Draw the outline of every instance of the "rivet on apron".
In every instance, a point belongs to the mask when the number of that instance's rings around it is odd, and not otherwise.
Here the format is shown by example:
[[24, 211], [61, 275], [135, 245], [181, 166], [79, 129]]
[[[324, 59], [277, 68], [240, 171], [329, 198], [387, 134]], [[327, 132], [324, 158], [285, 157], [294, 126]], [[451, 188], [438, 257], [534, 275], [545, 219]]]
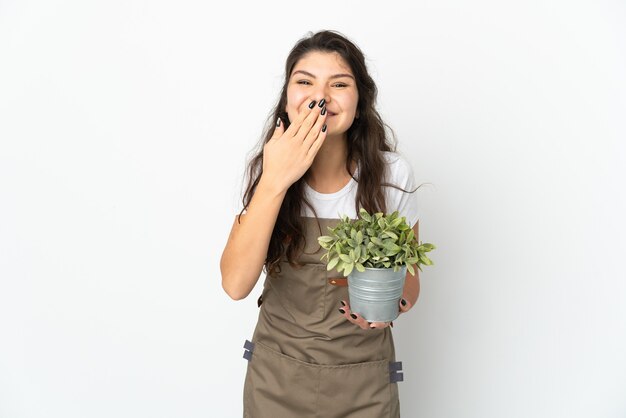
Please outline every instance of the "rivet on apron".
[[251, 360], [253, 351], [254, 349], [254, 343], [253, 343], [250, 341], [246, 340], [244, 344], [244, 351], [243, 358], [249, 361]]
[[403, 381], [402, 364], [401, 360], [400, 362], [389, 362], [390, 383], [396, 383], [402, 381]]
[[328, 283], [335, 286], [341, 286], [343, 287], [348, 285], [347, 278], [342, 276], [343, 277], [334, 277], [328, 278]]

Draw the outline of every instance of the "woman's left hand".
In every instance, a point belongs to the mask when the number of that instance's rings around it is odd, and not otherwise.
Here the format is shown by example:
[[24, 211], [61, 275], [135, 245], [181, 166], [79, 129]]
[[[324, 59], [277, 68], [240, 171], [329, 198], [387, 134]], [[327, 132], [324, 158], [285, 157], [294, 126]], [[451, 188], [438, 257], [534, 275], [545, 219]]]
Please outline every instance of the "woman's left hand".
[[[389, 326], [393, 327], [393, 321], [389, 322], [369, 322], [358, 314], [350, 311], [350, 307], [347, 302], [342, 300], [341, 302], [342, 306], [338, 311], [351, 322], [357, 325], [363, 329], [381, 329], [385, 328]], [[399, 313], [401, 314], [406, 312], [410, 310], [412, 306], [410, 302], [402, 298], [399, 302]]]

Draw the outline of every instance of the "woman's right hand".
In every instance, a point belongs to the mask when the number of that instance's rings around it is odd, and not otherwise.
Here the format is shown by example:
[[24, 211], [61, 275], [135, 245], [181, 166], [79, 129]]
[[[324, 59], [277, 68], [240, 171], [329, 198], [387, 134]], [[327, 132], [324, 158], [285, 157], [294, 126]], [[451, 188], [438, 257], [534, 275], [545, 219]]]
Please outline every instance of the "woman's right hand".
[[280, 125], [276, 127], [273, 135], [263, 148], [263, 167], [262, 180], [267, 182], [286, 191], [290, 186], [303, 176], [312, 164], [315, 157], [326, 137], [325, 120], [328, 112], [321, 113], [325, 106], [319, 107], [319, 103], [312, 99], [308, 99], [302, 104], [298, 116], [285, 131], [284, 122], [280, 120]]

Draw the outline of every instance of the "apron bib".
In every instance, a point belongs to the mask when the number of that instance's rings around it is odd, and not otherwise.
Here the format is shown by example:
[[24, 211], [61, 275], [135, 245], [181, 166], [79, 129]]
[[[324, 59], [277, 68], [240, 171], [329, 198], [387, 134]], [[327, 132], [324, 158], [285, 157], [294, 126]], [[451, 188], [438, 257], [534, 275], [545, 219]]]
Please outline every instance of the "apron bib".
[[327, 227], [333, 227], [341, 220], [335, 219], [304, 217], [306, 246], [298, 260], [303, 266], [291, 266], [284, 257], [280, 262], [280, 272], [266, 277], [262, 294], [259, 299], [259, 318], [251, 341], [246, 341], [244, 355], [248, 362], [244, 388], [244, 417], [253, 418], [384, 418], [396, 418], [400, 416], [397, 382], [403, 380], [401, 362], [395, 362], [395, 352], [391, 328], [364, 330], [344, 318], [338, 311], [340, 300], [349, 301], [347, 286], [344, 281], [332, 279], [344, 276], [336, 270], [326, 271], [326, 264], [320, 260], [325, 250], [319, 246], [317, 238], [328, 233]]

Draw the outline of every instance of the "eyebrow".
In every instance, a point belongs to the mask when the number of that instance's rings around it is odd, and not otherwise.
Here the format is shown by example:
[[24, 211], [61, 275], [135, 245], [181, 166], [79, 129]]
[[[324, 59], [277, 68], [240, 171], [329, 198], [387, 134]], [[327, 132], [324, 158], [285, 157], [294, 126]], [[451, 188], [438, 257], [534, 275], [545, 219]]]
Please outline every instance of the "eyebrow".
[[[350, 74], [345, 73], [341, 73], [339, 74], [335, 74], [329, 77], [331, 79], [346, 77], [352, 78], [354, 81], [354, 77]], [[298, 73], [301, 73], [315, 79], [317, 77], [316, 76], [304, 70], [298, 70], [294, 72], [293, 71], [292, 76], [293, 76]]]

